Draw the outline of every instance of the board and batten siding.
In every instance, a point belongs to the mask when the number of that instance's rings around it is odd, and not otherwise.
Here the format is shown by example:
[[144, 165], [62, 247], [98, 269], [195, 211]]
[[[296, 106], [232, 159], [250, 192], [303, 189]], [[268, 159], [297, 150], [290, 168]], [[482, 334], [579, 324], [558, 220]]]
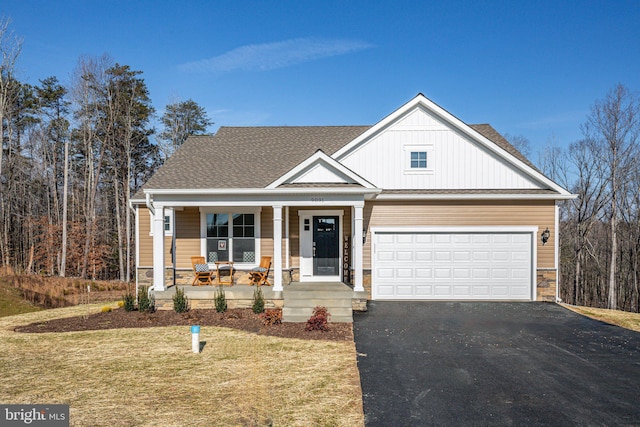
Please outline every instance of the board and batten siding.
[[[138, 216], [138, 230], [139, 234], [138, 239], [138, 256], [139, 264], [137, 267], [153, 267], [153, 236], [150, 235], [151, 229], [150, 211], [145, 206], [137, 206]], [[165, 267], [172, 267], [171, 254], [172, 236], [165, 236]]]
[[[418, 108], [372, 137], [358, 148], [339, 159], [340, 162], [379, 188], [396, 189], [538, 189], [540, 185], [483, 146], [438, 120], [422, 108]], [[408, 170], [408, 157], [411, 151], [427, 151], [427, 171]]]
[[[452, 226], [536, 226], [540, 229], [535, 237], [537, 248], [537, 269], [555, 269], [555, 241], [557, 234], [555, 227], [555, 201], [433, 201], [431, 202], [374, 202], [365, 204], [364, 219], [366, 228], [368, 232], [363, 255], [364, 269], [371, 269], [371, 240], [370, 227]], [[542, 245], [539, 234], [548, 227], [551, 235], [546, 245]]]

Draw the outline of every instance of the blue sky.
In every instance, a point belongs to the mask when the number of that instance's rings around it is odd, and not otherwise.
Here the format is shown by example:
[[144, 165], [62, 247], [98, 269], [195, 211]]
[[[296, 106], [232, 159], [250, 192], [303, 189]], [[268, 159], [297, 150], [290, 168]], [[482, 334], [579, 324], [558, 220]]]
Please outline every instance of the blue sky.
[[445, 1], [243, 1], [61, 1], [2, 0], [0, 14], [12, 19], [11, 29], [24, 40], [18, 68], [20, 78], [34, 85], [52, 74], [67, 83], [80, 55], [98, 56], [106, 52], [117, 62], [142, 71], [158, 115], [171, 100], [191, 98], [204, 107], [214, 122], [213, 132], [221, 125], [349, 125], [374, 124], [420, 92], [467, 123], [491, 123], [499, 132], [528, 137], [532, 145], [532, 161], [537, 161], [537, 152], [551, 140], [563, 147], [581, 137], [580, 127], [594, 101], [601, 98], [618, 82], [640, 91], [640, 1]]

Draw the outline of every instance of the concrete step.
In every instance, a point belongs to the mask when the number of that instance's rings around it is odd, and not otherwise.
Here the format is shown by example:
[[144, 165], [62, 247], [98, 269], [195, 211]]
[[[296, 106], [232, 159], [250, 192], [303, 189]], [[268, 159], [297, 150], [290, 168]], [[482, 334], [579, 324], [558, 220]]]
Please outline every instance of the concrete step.
[[310, 291], [298, 290], [286, 290], [283, 294], [285, 299], [294, 298], [317, 298], [321, 299], [332, 298], [352, 298], [354, 294], [352, 291], [343, 291], [317, 290]]
[[[284, 306], [283, 309], [283, 316], [286, 312], [286, 314], [296, 315], [298, 314], [306, 316], [306, 320], [311, 316], [313, 312], [313, 308], [309, 307], [298, 307]], [[351, 315], [352, 313], [351, 307], [327, 307], [327, 311], [331, 314], [331, 317], [341, 315]]]
[[309, 307], [313, 308], [317, 306], [334, 307], [350, 307], [352, 306], [350, 297], [349, 299], [344, 298], [340, 299], [333, 298], [331, 299], [319, 299], [315, 298], [309, 299], [294, 299], [286, 298], [285, 301], [287, 307]]
[[[289, 316], [285, 320], [283, 317], [283, 323], [306, 323], [310, 316]], [[329, 323], [352, 323], [353, 319], [352, 316], [331, 316]]]

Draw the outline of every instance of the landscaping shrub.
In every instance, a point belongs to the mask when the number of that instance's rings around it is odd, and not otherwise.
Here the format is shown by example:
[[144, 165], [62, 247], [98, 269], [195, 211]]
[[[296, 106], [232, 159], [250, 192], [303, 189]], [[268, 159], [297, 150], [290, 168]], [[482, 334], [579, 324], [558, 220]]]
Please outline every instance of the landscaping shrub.
[[113, 311], [111, 310], [113, 309], [109, 306], [104, 306], [101, 308], [101, 312], [105, 313]]
[[225, 294], [221, 286], [216, 290], [215, 297], [215, 303], [216, 311], [220, 313], [225, 312], [227, 309], [227, 304]]
[[124, 309], [128, 312], [136, 310], [135, 309], [135, 298], [134, 294], [129, 291], [123, 297], [123, 301], [122, 301]]
[[173, 297], [173, 308], [176, 313], [186, 313], [189, 309], [188, 298], [186, 297], [184, 289], [176, 287], [176, 291]]
[[282, 311], [279, 309], [270, 309], [258, 315], [265, 326], [270, 326], [282, 323]]
[[320, 306], [316, 306], [313, 311], [312, 315], [307, 321], [305, 329], [307, 331], [312, 331], [316, 330], [323, 331], [329, 331], [328, 322], [330, 315], [328, 312], [326, 307]]
[[260, 288], [257, 288], [254, 292], [252, 309], [255, 314], [259, 314], [264, 312], [265, 308], [265, 303], [263, 294]]
[[138, 310], [141, 312], [151, 313], [155, 311], [155, 302], [153, 297], [149, 297], [148, 291], [147, 287], [144, 286], [139, 288], [138, 295]]

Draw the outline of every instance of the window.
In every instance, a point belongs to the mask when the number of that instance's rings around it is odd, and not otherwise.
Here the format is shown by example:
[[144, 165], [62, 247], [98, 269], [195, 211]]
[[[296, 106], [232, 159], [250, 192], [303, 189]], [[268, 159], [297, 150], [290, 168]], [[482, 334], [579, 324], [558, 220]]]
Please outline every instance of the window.
[[424, 143], [426, 144], [419, 144], [405, 145], [403, 148], [404, 154], [402, 158], [404, 174], [409, 175], [420, 175], [418, 174], [430, 175], [435, 173], [434, 165], [435, 165], [434, 144]]
[[427, 151], [412, 151], [410, 154], [410, 169], [427, 169]]
[[232, 261], [235, 263], [243, 263], [254, 264], [256, 260], [256, 215], [252, 213], [206, 213], [206, 252], [207, 262], [212, 263], [218, 261]]

